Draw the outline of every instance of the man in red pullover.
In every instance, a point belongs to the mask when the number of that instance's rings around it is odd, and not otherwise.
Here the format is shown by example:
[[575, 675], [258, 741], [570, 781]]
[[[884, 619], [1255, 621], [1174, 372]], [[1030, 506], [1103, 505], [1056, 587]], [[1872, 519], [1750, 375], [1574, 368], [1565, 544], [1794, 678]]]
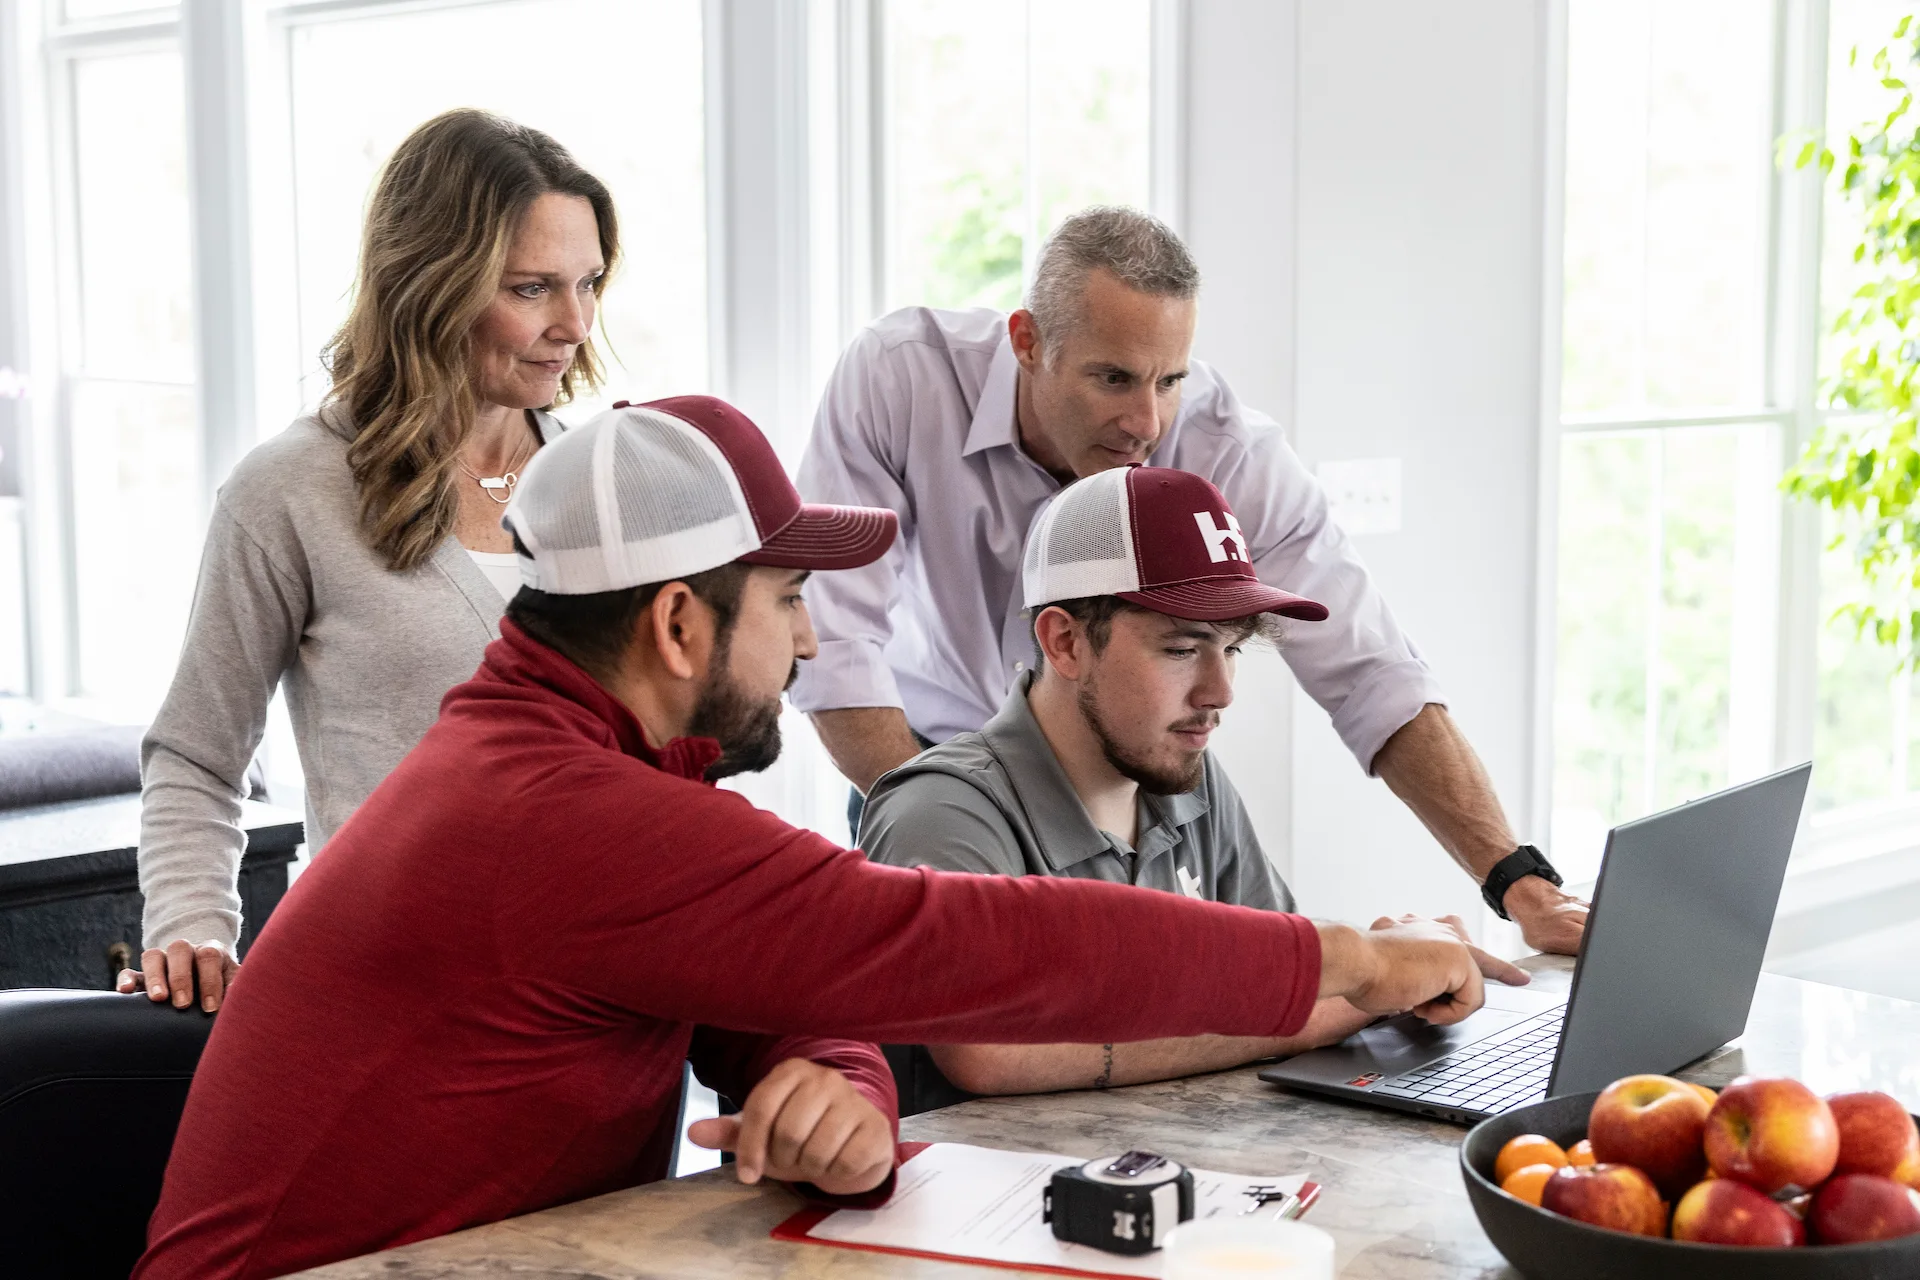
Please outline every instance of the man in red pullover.
[[825, 1195], [883, 1197], [891, 1187], [896, 1098], [875, 1038], [905, 1043], [1119, 1041], [1205, 1033], [1269, 1037], [1298, 1031], [1319, 995], [1456, 1022], [1481, 1004], [1481, 977], [1467, 948], [1441, 926], [1419, 923], [1372, 932], [1095, 882], [987, 877], [879, 866], [711, 786], [713, 778], [764, 767], [777, 756], [779, 695], [816, 646], [799, 589], [807, 571], [865, 564], [885, 553], [896, 532], [891, 511], [803, 506], [768, 443], [738, 411], [704, 396], [613, 410], [541, 450], [507, 512], [526, 582], [475, 678], [447, 693], [439, 722], [331, 841], [261, 932], [201, 1059], [136, 1278], [269, 1277], [656, 1179], [668, 1172], [683, 1061], [744, 1111], [696, 1126], [696, 1140], [737, 1151], [739, 1177], [808, 1182]]

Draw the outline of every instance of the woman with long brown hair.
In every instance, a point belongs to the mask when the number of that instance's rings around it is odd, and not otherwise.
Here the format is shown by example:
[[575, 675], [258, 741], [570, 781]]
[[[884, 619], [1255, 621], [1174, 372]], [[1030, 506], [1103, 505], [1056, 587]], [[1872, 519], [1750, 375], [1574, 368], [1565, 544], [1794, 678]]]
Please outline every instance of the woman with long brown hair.
[[519, 578], [500, 513], [531, 456], [562, 427], [546, 410], [597, 386], [602, 373], [590, 336], [599, 296], [619, 254], [615, 213], [607, 189], [548, 135], [477, 110], [455, 110], [423, 124], [386, 163], [369, 204], [351, 313], [324, 353], [333, 384], [321, 408], [250, 452], [221, 488], [213, 511], [188, 629], [171, 689], [143, 744], [142, 887], [146, 896], [142, 970], [122, 973], [120, 987], [176, 1003], [216, 1009], [238, 965], [240, 800], [275, 688], [284, 688], [307, 786], [307, 847], [316, 851], [432, 725], [442, 693], [474, 672]]

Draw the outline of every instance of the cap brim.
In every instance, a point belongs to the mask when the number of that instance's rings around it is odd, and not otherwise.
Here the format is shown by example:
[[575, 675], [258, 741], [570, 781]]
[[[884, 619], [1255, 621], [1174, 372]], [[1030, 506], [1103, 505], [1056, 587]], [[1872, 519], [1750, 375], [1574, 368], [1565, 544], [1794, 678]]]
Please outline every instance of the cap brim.
[[884, 555], [897, 537], [898, 516], [890, 509], [805, 504], [790, 522], [764, 541], [759, 550], [739, 557], [742, 562], [777, 567], [813, 570], [849, 569], [869, 564]]
[[1123, 600], [1170, 616], [1199, 621], [1224, 621], [1267, 612], [1304, 621], [1324, 621], [1329, 613], [1323, 604], [1271, 587], [1253, 578], [1233, 575], [1117, 593]]

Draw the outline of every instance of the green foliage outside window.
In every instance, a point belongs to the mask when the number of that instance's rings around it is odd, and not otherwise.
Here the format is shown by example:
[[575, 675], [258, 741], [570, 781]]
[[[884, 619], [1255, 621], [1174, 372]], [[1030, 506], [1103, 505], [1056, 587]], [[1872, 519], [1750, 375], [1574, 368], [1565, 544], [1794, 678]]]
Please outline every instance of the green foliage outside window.
[[933, 256], [932, 305], [954, 307], [982, 306], [1011, 311], [1021, 304], [1024, 194], [1018, 182], [990, 182], [983, 174], [969, 171], [948, 185], [950, 214], [932, 236], [937, 247]]
[[1849, 548], [1861, 575], [1858, 590], [1835, 614], [1852, 622], [1856, 632], [1894, 650], [1901, 665], [1915, 662], [1920, 610], [1914, 607], [1920, 580], [1920, 265], [1920, 119], [1913, 111], [1913, 84], [1920, 83], [1920, 32], [1912, 14], [1898, 20], [1890, 44], [1872, 55], [1871, 65], [1888, 97], [1888, 111], [1854, 131], [1844, 145], [1844, 166], [1834, 150], [1813, 139], [1782, 143], [1796, 166], [1838, 170], [1841, 193], [1863, 213], [1863, 232], [1851, 255], [1868, 273], [1833, 323], [1833, 333], [1847, 343], [1825, 388], [1830, 407], [1849, 414], [1823, 424], [1782, 482], [1789, 493], [1833, 510], [1840, 530], [1832, 546]]

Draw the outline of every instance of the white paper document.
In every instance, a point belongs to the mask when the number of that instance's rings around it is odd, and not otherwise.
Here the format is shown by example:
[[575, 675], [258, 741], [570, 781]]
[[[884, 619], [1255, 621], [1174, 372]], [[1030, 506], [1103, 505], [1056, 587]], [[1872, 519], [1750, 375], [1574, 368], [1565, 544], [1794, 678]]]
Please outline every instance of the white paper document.
[[[1058, 1241], [1041, 1216], [1043, 1191], [1055, 1170], [1084, 1163], [1084, 1158], [935, 1142], [901, 1165], [893, 1198], [879, 1210], [835, 1210], [805, 1234], [819, 1242], [928, 1254], [1005, 1265], [1062, 1268], [1102, 1275], [1156, 1277], [1162, 1274], [1162, 1253], [1131, 1257]], [[1262, 1178], [1194, 1170], [1196, 1218], [1239, 1215], [1250, 1209], [1275, 1216], [1277, 1204], [1260, 1208], [1255, 1189], [1299, 1195], [1309, 1185], [1304, 1174]]]

